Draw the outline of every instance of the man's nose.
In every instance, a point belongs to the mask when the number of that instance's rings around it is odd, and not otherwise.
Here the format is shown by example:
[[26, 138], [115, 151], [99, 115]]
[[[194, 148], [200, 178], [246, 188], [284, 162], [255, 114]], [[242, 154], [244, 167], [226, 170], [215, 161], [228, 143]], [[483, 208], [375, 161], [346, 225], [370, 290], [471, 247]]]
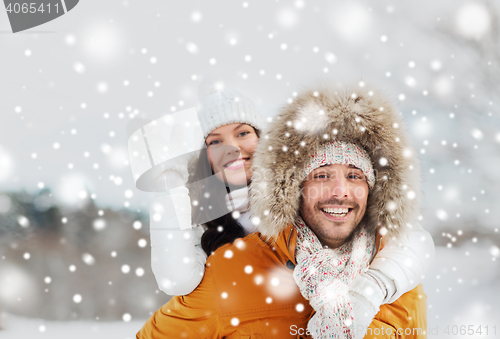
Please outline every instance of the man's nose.
[[342, 176], [341, 176], [331, 180], [331, 195], [334, 197], [342, 199], [343, 198], [347, 198], [348, 196], [348, 183], [346, 179]]

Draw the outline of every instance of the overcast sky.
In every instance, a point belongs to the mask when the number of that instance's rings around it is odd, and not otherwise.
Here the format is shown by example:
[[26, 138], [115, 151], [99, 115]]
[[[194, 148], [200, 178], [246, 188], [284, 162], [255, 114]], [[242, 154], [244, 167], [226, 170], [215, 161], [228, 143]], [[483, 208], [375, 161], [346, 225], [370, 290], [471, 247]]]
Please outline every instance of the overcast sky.
[[[490, 97], [480, 89], [475, 67], [484, 71], [488, 62], [498, 69], [498, 60], [476, 59], [466, 45], [446, 43], [456, 38], [480, 43], [492, 32], [495, 2], [443, 1], [352, 1], [346, 2], [310, 1], [109, 1], [84, 0], [64, 16], [28, 31], [11, 35], [6, 11], [0, 11], [0, 191], [26, 190], [33, 192], [48, 186], [60, 202], [71, 205], [88, 198], [84, 193], [87, 189], [99, 205], [147, 210], [150, 196], [135, 189], [128, 160], [127, 141], [129, 135], [143, 123], [170, 113], [199, 105], [209, 87], [219, 82], [236, 89], [254, 100], [265, 116], [272, 116], [298, 92], [321, 81], [331, 82], [367, 80], [384, 88], [398, 101], [422, 163], [426, 212], [429, 224], [444, 225], [463, 217], [476, 218], [492, 230], [499, 216], [494, 207], [498, 200], [499, 182], [497, 178], [499, 142], [498, 97]], [[476, 100], [483, 109], [475, 111], [462, 110], [465, 94], [468, 100]], [[481, 160], [487, 158], [491, 165], [485, 166]]]

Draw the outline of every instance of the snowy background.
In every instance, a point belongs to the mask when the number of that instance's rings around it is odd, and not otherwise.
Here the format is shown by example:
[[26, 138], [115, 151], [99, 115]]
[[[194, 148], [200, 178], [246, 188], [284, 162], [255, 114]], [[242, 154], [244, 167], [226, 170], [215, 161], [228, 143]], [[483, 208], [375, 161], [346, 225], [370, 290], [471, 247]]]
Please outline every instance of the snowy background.
[[[58, 19], [28, 31], [12, 34], [6, 12], [0, 8], [0, 323], [0, 338], [13, 338], [132, 338], [150, 314], [170, 298], [158, 290], [150, 268], [149, 253], [148, 212], [151, 195], [135, 190], [127, 154], [127, 137], [144, 123], [182, 109], [199, 106], [208, 86], [221, 83], [237, 89], [254, 100], [265, 116], [272, 116], [301, 90], [318, 82], [365, 81], [380, 84], [397, 99], [421, 160], [425, 199], [421, 224], [432, 233], [437, 246], [435, 262], [423, 281], [428, 298], [428, 320], [431, 337], [500, 337], [500, 231], [500, 175], [500, 4], [496, 1], [429, 0], [411, 1], [270, 1], [220, 1], [82, 0], [72, 11]], [[452, 335], [452, 325], [482, 327], [483, 335]]]

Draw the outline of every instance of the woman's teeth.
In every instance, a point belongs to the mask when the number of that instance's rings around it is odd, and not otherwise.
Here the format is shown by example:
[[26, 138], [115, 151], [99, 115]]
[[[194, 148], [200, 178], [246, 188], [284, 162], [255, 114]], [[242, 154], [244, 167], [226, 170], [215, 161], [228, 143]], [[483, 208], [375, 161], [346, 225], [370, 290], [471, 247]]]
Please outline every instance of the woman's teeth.
[[231, 163], [226, 166], [228, 168], [232, 167], [236, 167], [244, 164], [246, 162], [243, 160], [237, 160]]
[[343, 217], [346, 216], [349, 211], [349, 209], [347, 208], [323, 208], [322, 210], [326, 213], [327, 213], [333, 216]]

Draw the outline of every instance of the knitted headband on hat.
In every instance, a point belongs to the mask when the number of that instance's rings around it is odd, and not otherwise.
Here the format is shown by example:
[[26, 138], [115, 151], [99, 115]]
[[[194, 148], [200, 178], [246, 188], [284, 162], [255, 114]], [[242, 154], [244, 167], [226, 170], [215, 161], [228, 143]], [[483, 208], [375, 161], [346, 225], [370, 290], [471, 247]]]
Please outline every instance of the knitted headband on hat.
[[362, 147], [355, 143], [352, 143], [339, 140], [335, 140], [334, 142], [324, 145], [312, 155], [312, 158], [305, 168], [303, 175], [304, 178], [317, 168], [330, 164], [335, 164], [352, 165], [362, 170], [366, 177], [370, 190], [374, 188], [376, 178], [375, 177], [373, 167], [370, 158], [367, 153]]
[[225, 125], [235, 123], [242, 123], [250, 125], [256, 129], [262, 130], [264, 124], [262, 116], [251, 100], [235, 91], [226, 89], [213, 94], [207, 97], [198, 113], [198, 116], [203, 134], [204, 140], [213, 131], [218, 128]]

